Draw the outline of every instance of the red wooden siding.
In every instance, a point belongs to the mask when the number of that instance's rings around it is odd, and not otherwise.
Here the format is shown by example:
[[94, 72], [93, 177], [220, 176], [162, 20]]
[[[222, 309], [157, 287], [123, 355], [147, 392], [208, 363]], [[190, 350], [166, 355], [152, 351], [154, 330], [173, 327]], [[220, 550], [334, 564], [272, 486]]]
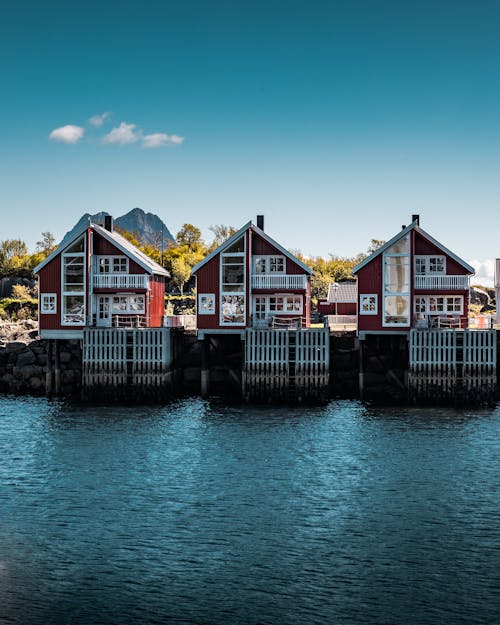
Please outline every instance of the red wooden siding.
[[[257, 233], [253, 231], [252, 236], [252, 255], [278, 255], [283, 256], [283, 253], [264, 239]], [[302, 268], [290, 259], [285, 256], [285, 273], [290, 275], [303, 274], [305, 273], [303, 268]]]
[[197, 280], [197, 294], [215, 294], [215, 314], [211, 315], [197, 315], [198, 329], [216, 329], [220, 327], [219, 323], [220, 309], [220, 288], [219, 284], [220, 276], [220, 255], [217, 255], [198, 270], [196, 278]]
[[39, 271], [39, 291], [40, 295], [44, 293], [55, 293], [57, 296], [57, 310], [56, 314], [39, 314], [39, 329], [59, 329], [61, 326], [60, 322], [61, 318], [62, 303], [61, 288], [61, 256], [58, 255], [48, 264]]
[[163, 319], [165, 306], [164, 300], [165, 292], [165, 281], [163, 277], [157, 276], [152, 276], [150, 284], [150, 292], [149, 307], [150, 327], [161, 327], [163, 323]]
[[[360, 295], [369, 294], [376, 294], [378, 297], [378, 315], [358, 315], [358, 331], [369, 331], [382, 330], [382, 307], [383, 303], [382, 298], [382, 254], [380, 254], [358, 272], [358, 303]], [[404, 331], [408, 328], [400, 328]]]
[[415, 233], [415, 241], [414, 248], [415, 250], [414, 255], [425, 255], [446, 256], [446, 275], [467, 275], [468, 273], [462, 265], [448, 255], [444, 254], [442, 250], [423, 237], [419, 233]]
[[[93, 246], [93, 251], [94, 255], [107, 255], [112, 256], [117, 255], [122, 256], [126, 255], [109, 241], [94, 231]], [[129, 258], [129, 274], [143, 274], [148, 272], [136, 263], [133, 259]]]

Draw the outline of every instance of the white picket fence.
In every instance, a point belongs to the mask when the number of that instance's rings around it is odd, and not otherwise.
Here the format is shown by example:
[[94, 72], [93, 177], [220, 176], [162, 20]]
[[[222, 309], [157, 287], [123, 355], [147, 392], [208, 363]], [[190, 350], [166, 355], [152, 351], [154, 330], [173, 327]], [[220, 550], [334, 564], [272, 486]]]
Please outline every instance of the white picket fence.
[[496, 388], [496, 374], [497, 342], [495, 330], [422, 330], [412, 329], [410, 333], [409, 346], [409, 391], [415, 397], [454, 396], [462, 392], [473, 392], [475, 396], [484, 399], [491, 398]]
[[328, 328], [294, 330], [247, 329], [245, 336], [245, 359], [243, 375], [243, 393], [246, 400], [288, 399], [307, 400], [321, 399], [327, 392], [329, 380], [329, 343], [330, 337]]
[[110, 387], [131, 386], [145, 388], [164, 385], [169, 382], [172, 359], [171, 335], [169, 330], [165, 328], [145, 329], [107, 329], [85, 328], [83, 342], [83, 387], [88, 389], [94, 387]]

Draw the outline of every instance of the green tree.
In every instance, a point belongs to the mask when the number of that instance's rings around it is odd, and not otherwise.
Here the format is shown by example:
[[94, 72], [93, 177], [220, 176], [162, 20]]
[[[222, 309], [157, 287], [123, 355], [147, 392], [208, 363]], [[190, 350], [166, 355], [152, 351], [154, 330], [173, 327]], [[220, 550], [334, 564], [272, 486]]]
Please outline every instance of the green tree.
[[203, 242], [200, 229], [191, 224], [185, 223], [182, 227], [177, 234], [176, 239], [177, 244], [181, 246], [186, 246], [190, 251], [194, 251], [199, 248], [203, 247]]
[[181, 295], [183, 295], [184, 285], [189, 279], [191, 275], [191, 268], [184, 258], [181, 257], [172, 259], [170, 269], [171, 277], [172, 281], [179, 289]]

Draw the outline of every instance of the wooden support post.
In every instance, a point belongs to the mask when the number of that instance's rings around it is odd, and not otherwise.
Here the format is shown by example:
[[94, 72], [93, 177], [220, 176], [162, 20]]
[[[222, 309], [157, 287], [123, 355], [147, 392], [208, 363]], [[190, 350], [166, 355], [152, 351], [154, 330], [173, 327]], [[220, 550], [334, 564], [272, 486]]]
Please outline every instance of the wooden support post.
[[364, 398], [364, 340], [359, 339], [359, 391], [360, 399], [363, 400]]
[[61, 392], [61, 375], [60, 352], [60, 341], [55, 339], [55, 366], [54, 370], [55, 392], [55, 396], [59, 396]]
[[47, 397], [51, 397], [53, 392], [53, 340], [48, 338], [46, 346], [47, 361], [46, 368], [46, 393]]
[[207, 336], [201, 342], [201, 395], [204, 399], [208, 398], [209, 394], [210, 379], [209, 360], [209, 356], [210, 340]]

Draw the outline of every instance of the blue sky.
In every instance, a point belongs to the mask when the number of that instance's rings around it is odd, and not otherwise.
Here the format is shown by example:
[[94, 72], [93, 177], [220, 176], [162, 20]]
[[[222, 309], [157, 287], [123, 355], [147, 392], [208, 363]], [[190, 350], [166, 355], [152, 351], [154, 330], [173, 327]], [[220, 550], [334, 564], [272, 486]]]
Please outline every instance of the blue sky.
[[[425, 229], [466, 260], [487, 262], [500, 255], [500, 192], [500, 3], [493, 1], [329, 1], [230, 1], [52, 2], [3, 3], [0, 13], [1, 142], [0, 199], [2, 210], [1, 239], [23, 237], [32, 248], [42, 231], [50, 230], [59, 238], [86, 212], [108, 211], [117, 216], [137, 206], [159, 215], [174, 233], [187, 221], [200, 227], [208, 239], [210, 225], [223, 223], [239, 227], [260, 212], [266, 216], [266, 231], [288, 248], [311, 254], [351, 256], [367, 249], [371, 238], [388, 239], [417, 212]], [[100, 127], [91, 125], [89, 118], [109, 112]], [[50, 133], [68, 125], [81, 129], [60, 131], [50, 139]]]

